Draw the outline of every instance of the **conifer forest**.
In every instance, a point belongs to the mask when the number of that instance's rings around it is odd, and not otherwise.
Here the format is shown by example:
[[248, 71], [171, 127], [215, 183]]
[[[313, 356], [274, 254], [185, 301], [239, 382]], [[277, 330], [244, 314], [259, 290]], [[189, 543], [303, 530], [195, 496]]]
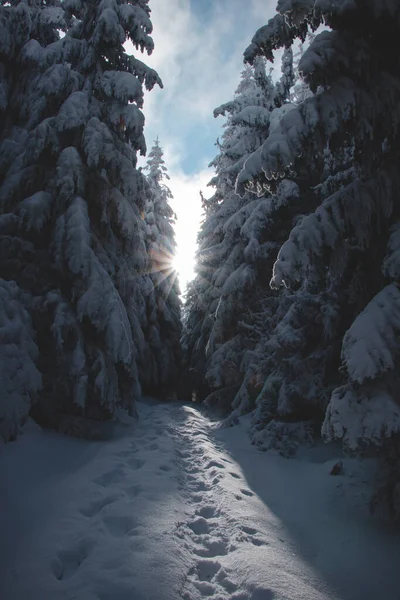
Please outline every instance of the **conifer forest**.
[[[198, 230], [195, 275], [184, 290], [174, 266], [177, 220], [163, 139], [145, 139], [146, 103], [156, 88], [168, 90], [168, 78], [146, 64], [146, 56], [157, 50], [157, 30], [151, 22], [152, 0], [0, 0], [0, 481], [2, 453], [11, 474], [19, 469], [14, 454], [33, 435], [25, 457], [50, 439], [45, 453], [76, 456], [61, 444], [83, 444], [100, 452], [128, 438], [144, 453], [147, 438], [160, 458], [176, 445], [175, 467], [159, 467], [164, 473], [188, 470], [176, 479], [187, 505], [198, 502], [196, 520], [174, 533], [179, 549], [164, 548], [178, 563], [155, 582], [134, 579], [151, 564], [153, 550], [137, 552], [136, 575], [113, 588], [125, 575], [97, 581], [98, 574], [79, 575], [100, 544], [81, 535], [73, 550], [61, 548], [51, 564], [49, 582], [37, 566], [30, 566], [30, 591], [5, 583], [5, 600], [195, 600], [210, 596], [218, 600], [373, 600], [380, 593], [385, 600], [400, 600], [400, 582], [378, 569], [388, 587], [358, 589], [334, 562], [338, 580], [325, 566], [347, 543], [328, 542], [332, 552], [318, 563], [329, 592], [303, 571], [298, 584], [285, 584], [289, 562], [275, 580], [247, 579], [229, 558], [246, 543], [255, 553], [235, 562], [262, 567], [263, 539], [233, 511], [229, 521], [229, 499], [216, 508], [224, 463], [237, 458], [235, 449], [218, 459], [222, 446], [240, 438], [253, 454], [257, 477], [282, 490], [272, 504], [284, 522], [285, 490], [302, 488], [303, 453], [321, 454], [335, 448], [325, 485], [339, 484], [350, 470], [369, 484], [357, 499], [370, 525], [397, 535], [400, 518], [400, 195], [400, 77], [400, 0], [277, 0], [276, 11], [266, 0], [265, 17], [244, 49], [236, 90], [208, 117], [221, 123], [207, 191], [201, 194], [202, 218]], [[131, 512], [106, 515], [100, 526], [125, 545], [135, 527], [130, 514], [141, 514], [143, 480], [129, 486]], [[112, 466], [105, 476], [93, 471], [100, 492], [118, 494], [125, 466]], [[110, 496], [99, 496], [87, 511], [93, 519], [109, 510]], [[156, 523], [165, 501], [151, 487], [147, 499]], [[248, 488], [239, 488], [243, 505], [259, 496], [247, 475]], [[109, 549], [125, 565], [128, 545]], [[360, 561], [352, 570], [362, 579], [370, 564]], [[318, 549], [303, 552], [316, 570]], [[132, 468], [146, 470], [138, 461], [121, 451]], [[346, 494], [349, 528], [357, 526]], [[14, 492], [28, 504], [29, 487]], [[92, 573], [110, 569], [98, 559]], [[329, 519], [330, 509], [318, 501], [320, 513]], [[212, 452], [204, 436], [216, 436]], [[192, 466], [210, 453], [198, 472]], [[234, 483], [246, 470], [230, 472]], [[176, 572], [183, 573], [179, 585], [171, 582]], [[385, 546], [389, 564], [396, 552]], [[200, 503], [201, 484], [209, 495]], [[44, 432], [37, 443], [32, 430]], [[120, 437], [110, 428], [125, 428]], [[13, 485], [7, 479], [4, 498]], [[309, 469], [324, 462], [316, 457]], [[198, 556], [190, 567], [188, 554]]]

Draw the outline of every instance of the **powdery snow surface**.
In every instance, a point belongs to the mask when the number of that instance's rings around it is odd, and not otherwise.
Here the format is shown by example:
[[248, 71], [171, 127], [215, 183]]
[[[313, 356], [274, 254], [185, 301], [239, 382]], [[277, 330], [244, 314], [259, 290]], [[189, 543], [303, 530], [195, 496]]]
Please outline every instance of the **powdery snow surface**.
[[3, 600], [192, 600], [207, 598], [218, 600], [377, 600], [399, 600], [400, 541], [390, 527], [375, 523], [367, 514], [365, 506], [370, 490], [371, 464], [344, 459], [345, 475], [333, 477], [329, 473], [338, 456], [337, 447], [318, 447], [302, 451], [297, 459], [286, 460], [271, 452], [263, 453], [251, 446], [246, 432], [247, 418], [231, 429], [219, 429], [203, 413], [191, 406], [157, 403], [149, 400], [139, 404], [140, 421], [136, 426], [116, 426], [113, 437], [107, 442], [90, 442], [67, 438], [30, 427], [18, 441], [5, 446], [0, 457], [0, 595]]

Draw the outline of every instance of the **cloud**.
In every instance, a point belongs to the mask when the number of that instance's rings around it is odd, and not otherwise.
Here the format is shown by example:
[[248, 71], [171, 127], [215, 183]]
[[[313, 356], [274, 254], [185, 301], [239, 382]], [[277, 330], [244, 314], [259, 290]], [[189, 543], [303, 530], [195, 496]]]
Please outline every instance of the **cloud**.
[[[213, 119], [213, 109], [221, 104], [230, 100], [238, 84], [243, 64], [243, 52], [257, 29], [265, 23], [274, 13], [276, 1], [271, 0], [218, 0], [150, 0], [154, 30], [155, 52], [145, 59], [147, 63], [158, 71], [164, 82], [164, 90], [155, 89], [146, 95], [144, 110], [146, 121], [145, 136], [149, 146], [158, 134], [162, 145], [173, 144], [180, 156], [185, 157], [185, 148], [190, 147], [192, 160], [188, 160], [183, 167], [186, 172], [196, 171], [207, 165], [214, 155], [213, 145], [219, 133], [222, 121]], [[197, 135], [200, 126], [203, 134]]]

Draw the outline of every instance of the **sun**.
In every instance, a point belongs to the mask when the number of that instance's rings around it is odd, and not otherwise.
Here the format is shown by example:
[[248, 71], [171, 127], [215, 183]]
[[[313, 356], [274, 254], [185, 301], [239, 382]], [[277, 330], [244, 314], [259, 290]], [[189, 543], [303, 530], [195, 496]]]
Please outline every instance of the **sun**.
[[185, 245], [181, 246], [177, 246], [175, 254], [166, 249], [155, 245], [149, 250], [150, 262], [150, 266], [149, 271], [157, 281], [156, 286], [162, 285], [165, 287], [167, 280], [169, 284], [166, 288], [168, 295], [177, 278], [179, 284], [180, 292], [184, 295], [187, 285], [195, 276], [195, 261], [193, 249]]
[[190, 250], [178, 246], [176, 254], [173, 259], [172, 264], [173, 269], [175, 270], [177, 274], [180, 287], [182, 294], [184, 294], [188, 283], [194, 278], [195, 274], [195, 261], [194, 256]]
[[[178, 217], [175, 227], [175, 238], [176, 244], [175, 253], [172, 261], [172, 265], [177, 274], [182, 295], [184, 296], [188, 283], [194, 279], [195, 275], [195, 271], [197, 247], [197, 236], [200, 225], [200, 221], [199, 208], [197, 202], [187, 203], [182, 202], [174, 206]], [[187, 196], [190, 197], [192, 190], [189, 189]]]

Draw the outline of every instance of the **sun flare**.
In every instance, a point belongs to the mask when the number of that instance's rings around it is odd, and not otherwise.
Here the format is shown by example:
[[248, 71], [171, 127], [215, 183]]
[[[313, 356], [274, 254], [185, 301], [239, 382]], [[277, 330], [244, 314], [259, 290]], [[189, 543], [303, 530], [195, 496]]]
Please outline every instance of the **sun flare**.
[[181, 250], [178, 246], [177, 252], [172, 262], [172, 268], [176, 271], [178, 278], [179, 283], [182, 294], [184, 294], [187, 284], [194, 278], [195, 274], [194, 268], [195, 264], [194, 256], [189, 252], [183, 248]]

